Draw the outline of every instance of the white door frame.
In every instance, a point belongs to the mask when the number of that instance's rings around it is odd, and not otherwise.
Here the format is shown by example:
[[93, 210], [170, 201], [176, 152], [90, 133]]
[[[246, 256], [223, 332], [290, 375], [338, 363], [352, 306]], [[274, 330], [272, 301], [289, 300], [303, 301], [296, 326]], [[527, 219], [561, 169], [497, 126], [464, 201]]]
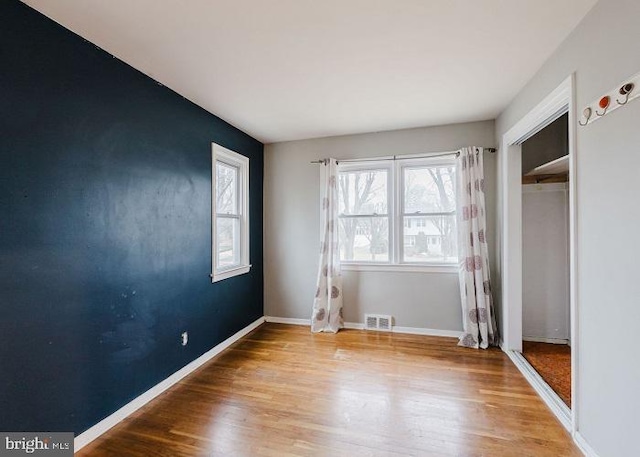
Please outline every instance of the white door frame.
[[[577, 251], [577, 228], [576, 159], [575, 142], [576, 136], [574, 78], [573, 73], [507, 132], [503, 135], [499, 157], [502, 180], [501, 267], [502, 281], [503, 348], [566, 428], [574, 435], [577, 429], [577, 382], [578, 342]], [[568, 125], [569, 129], [569, 234], [571, 350], [572, 378], [571, 410], [554, 394], [522, 357], [522, 195], [521, 144], [565, 113], [569, 115]]]

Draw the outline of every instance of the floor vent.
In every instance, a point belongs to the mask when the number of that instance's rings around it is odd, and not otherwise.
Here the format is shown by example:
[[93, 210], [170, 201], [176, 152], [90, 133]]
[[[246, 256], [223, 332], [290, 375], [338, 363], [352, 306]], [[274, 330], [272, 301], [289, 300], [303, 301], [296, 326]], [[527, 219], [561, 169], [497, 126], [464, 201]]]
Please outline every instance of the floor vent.
[[392, 316], [388, 315], [372, 314], [365, 314], [365, 330], [391, 331], [392, 321]]

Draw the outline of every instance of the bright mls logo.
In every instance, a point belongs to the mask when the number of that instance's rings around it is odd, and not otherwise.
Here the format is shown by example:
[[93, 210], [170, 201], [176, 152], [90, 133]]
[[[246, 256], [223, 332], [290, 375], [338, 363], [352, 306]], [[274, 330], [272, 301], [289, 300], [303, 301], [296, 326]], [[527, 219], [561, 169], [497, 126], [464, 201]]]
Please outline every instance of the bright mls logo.
[[74, 452], [74, 433], [15, 433], [0, 432], [2, 439], [0, 443], [0, 457], [9, 457], [21, 455], [55, 456], [64, 457], [72, 457]]

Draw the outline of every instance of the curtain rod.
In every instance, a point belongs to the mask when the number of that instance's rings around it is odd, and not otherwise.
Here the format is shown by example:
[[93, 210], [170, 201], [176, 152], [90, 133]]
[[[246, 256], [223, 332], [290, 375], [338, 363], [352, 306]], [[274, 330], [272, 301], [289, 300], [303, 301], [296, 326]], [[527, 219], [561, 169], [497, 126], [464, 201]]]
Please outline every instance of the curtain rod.
[[[372, 161], [387, 161], [404, 160], [424, 158], [428, 158], [443, 157], [453, 155], [458, 156], [460, 151], [452, 151], [450, 152], [433, 153], [412, 155], [395, 156], [385, 156], [377, 158], [357, 159], [351, 159], [337, 160], [338, 163], [365, 162]], [[325, 164], [327, 159], [322, 159], [318, 160], [312, 161], [309, 163], [320, 163]], [[495, 153], [497, 149], [493, 148], [482, 148], [491, 153]]]

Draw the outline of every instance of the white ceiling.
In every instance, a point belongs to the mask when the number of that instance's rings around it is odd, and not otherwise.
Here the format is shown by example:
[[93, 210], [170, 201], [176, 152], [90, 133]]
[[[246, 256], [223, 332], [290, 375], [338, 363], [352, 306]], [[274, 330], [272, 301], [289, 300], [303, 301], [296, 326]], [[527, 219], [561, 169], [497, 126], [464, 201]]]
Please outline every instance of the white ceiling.
[[298, 139], [492, 119], [500, 113], [589, 10], [597, 0], [109, 0], [23, 0], [31, 6], [197, 104], [266, 143]]

